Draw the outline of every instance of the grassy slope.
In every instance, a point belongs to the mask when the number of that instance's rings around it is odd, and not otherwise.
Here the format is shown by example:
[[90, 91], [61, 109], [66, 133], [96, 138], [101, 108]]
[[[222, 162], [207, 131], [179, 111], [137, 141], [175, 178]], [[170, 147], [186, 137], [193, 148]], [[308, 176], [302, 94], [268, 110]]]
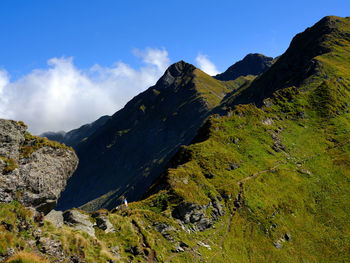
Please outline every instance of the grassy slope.
[[[182, 199], [199, 203], [208, 202], [208, 193], [214, 191], [222, 196], [231, 197], [226, 199], [228, 210], [232, 204], [232, 200], [240, 191], [239, 183], [242, 183], [244, 195], [244, 207], [225, 216], [229, 226], [224, 230], [211, 238], [213, 251], [200, 251], [208, 257], [203, 261], [224, 262], [344, 262], [349, 261], [350, 185], [350, 116], [349, 112], [350, 92], [350, 55], [349, 34], [350, 24], [348, 19], [342, 19], [337, 22], [338, 34], [330, 36], [324, 44], [330, 48], [331, 52], [315, 58], [321, 65], [317, 75], [310, 76], [299, 89], [291, 87], [276, 92], [271, 100], [273, 106], [259, 109], [251, 105], [237, 107], [230, 117], [212, 118], [209, 140], [189, 146], [186, 151], [191, 153], [191, 161], [169, 172], [168, 181], [174, 193]], [[291, 233], [292, 241], [282, 242], [283, 248], [279, 250], [272, 245], [287, 233]], [[226, 171], [224, 167], [233, 162], [240, 162], [240, 167], [233, 171]], [[271, 146], [281, 144], [285, 150], [276, 153]], [[214, 174], [213, 179], [206, 179], [205, 174]], [[187, 178], [188, 183], [184, 184], [179, 178]]]

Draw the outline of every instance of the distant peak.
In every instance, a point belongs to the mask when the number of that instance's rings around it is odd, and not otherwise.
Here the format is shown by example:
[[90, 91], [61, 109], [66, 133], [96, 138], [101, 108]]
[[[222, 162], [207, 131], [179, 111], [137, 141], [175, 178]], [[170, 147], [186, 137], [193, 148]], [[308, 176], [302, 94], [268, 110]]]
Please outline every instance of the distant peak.
[[258, 53], [251, 53], [247, 55], [243, 58], [243, 59], [237, 62], [233, 65], [231, 66], [224, 72], [215, 76], [216, 79], [222, 80], [224, 81], [233, 80], [241, 76], [254, 75], [258, 75], [266, 71], [273, 63], [273, 59], [272, 57], [268, 57]]
[[250, 53], [246, 55], [243, 59], [243, 60], [247, 58], [257, 57], [262, 58], [268, 58], [268, 57], [262, 54], [258, 53]]
[[156, 85], [167, 86], [169, 86], [173, 84], [176, 79], [177, 78], [182, 77], [186, 75], [192, 75], [193, 71], [197, 68], [196, 67], [182, 60], [180, 61], [175, 63], [168, 67], [164, 74], [158, 81]]
[[186, 62], [182, 60], [180, 61], [175, 63], [168, 67], [167, 72], [168, 70], [171, 74], [171, 75], [175, 77], [180, 75], [188, 71], [192, 71], [196, 68], [193, 65]]

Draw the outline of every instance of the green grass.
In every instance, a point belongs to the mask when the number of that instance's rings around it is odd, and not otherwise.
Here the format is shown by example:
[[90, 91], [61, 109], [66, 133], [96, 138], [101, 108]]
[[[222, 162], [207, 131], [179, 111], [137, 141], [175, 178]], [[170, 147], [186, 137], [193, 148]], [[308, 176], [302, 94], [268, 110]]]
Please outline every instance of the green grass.
[[28, 132], [26, 132], [25, 137], [25, 141], [23, 145], [21, 146], [20, 151], [20, 156], [21, 158], [25, 158], [29, 157], [32, 153], [39, 149], [43, 147], [50, 147], [56, 149], [68, 149], [72, 151], [75, 151], [70, 147], [66, 146], [65, 144], [61, 144], [55, 141], [51, 141], [46, 138], [44, 138], [37, 136], [32, 135]]

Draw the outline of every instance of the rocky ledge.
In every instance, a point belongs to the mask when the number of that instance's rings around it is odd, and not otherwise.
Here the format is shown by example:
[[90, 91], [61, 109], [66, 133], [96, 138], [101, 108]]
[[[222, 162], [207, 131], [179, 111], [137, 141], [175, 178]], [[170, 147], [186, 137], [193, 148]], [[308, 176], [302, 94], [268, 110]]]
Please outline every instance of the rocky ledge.
[[78, 158], [72, 149], [58, 143], [49, 141], [45, 138], [41, 138], [33, 136], [26, 131], [27, 126], [21, 122], [0, 119], [0, 202], [7, 203], [17, 200], [27, 207], [33, 207], [39, 212], [46, 214], [56, 206], [57, 200], [60, 194], [64, 190], [67, 181], [72, 175], [78, 164]]
[[[209, 204], [201, 206], [193, 203], [182, 203], [175, 207], [171, 215], [176, 219], [180, 220], [181, 224], [187, 224], [192, 223], [195, 231], [196, 230], [202, 231], [212, 226], [214, 221], [217, 221], [219, 217], [224, 214], [223, 206], [216, 198], [212, 198], [212, 200]], [[209, 218], [205, 211], [210, 209], [211, 213]]]

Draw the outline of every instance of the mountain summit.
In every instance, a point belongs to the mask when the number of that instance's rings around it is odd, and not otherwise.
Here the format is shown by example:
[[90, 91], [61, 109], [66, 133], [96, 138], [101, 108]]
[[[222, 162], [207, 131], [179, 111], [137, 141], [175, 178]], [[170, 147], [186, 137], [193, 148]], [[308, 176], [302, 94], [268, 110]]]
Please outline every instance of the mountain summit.
[[245, 56], [244, 58], [228, 68], [225, 72], [216, 75], [215, 78], [219, 80], [226, 81], [233, 80], [241, 76], [254, 75], [259, 75], [267, 70], [273, 64], [274, 60], [272, 57], [268, 57], [261, 54], [256, 53], [252, 53]]
[[[262, 105], [263, 99], [271, 96], [276, 90], [287, 87], [294, 86], [298, 87], [316, 78], [327, 79], [327, 68], [323, 65], [326, 59], [330, 63], [335, 65], [343, 63], [348, 45], [350, 31], [349, 26], [350, 22], [350, 18], [341, 18], [333, 16], [327, 16], [322, 19], [313, 26], [307, 29], [303, 32], [296, 35], [291, 42], [289, 47], [286, 51], [261, 77], [256, 79], [249, 88], [242, 92], [242, 94], [235, 99], [231, 105], [237, 104], [254, 102], [258, 105]], [[330, 54], [326, 56], [322, 55]]]

